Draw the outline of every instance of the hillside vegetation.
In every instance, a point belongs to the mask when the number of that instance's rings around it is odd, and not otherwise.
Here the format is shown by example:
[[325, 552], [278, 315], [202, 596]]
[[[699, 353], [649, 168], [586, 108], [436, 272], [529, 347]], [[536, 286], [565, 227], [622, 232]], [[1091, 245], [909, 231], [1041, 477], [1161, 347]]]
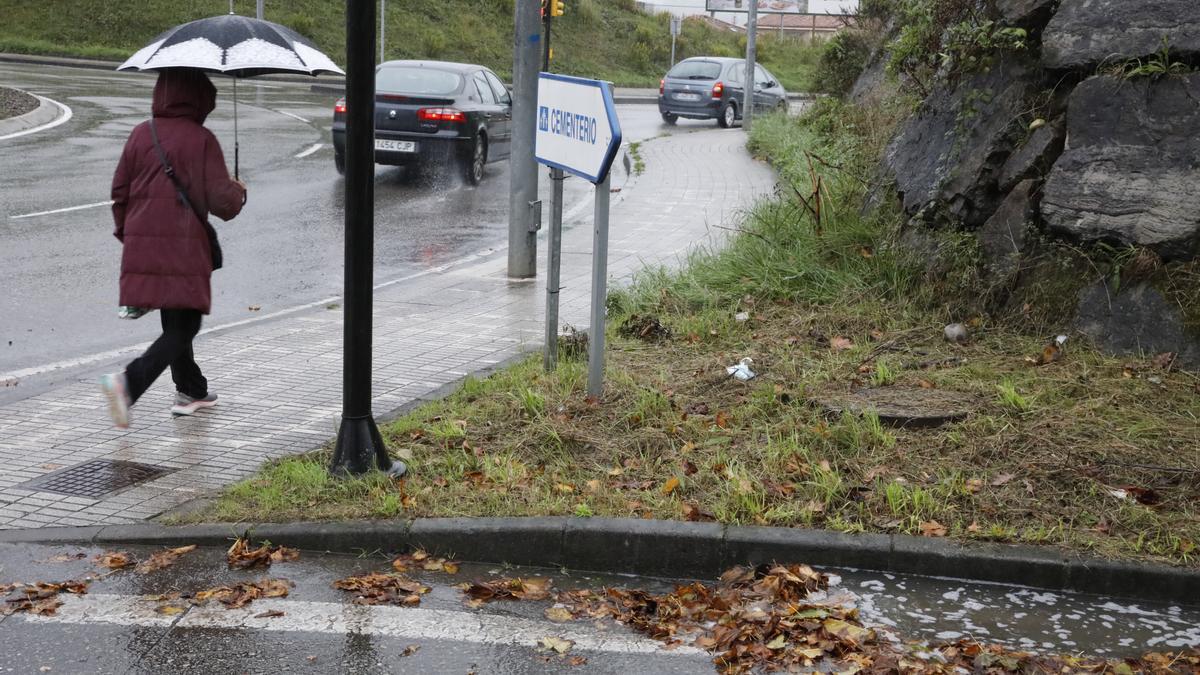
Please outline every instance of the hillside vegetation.
[[[73, 0], [69, 17], [54, 3], [32, 3], [19, 0], [0, 0], [0, 52], [35, 53], [123, 60], [164, 29], [185, 22], [229, 11], [228, 0], [148, 0], [138, 3], [114, 3], [107, 0]], [[671, 59], [668, 15], [651, 16], [637, 10], [634, 0], [567, 0], [567, 14], [554, 24], [555, 71], [605, 79], [624, 86], [656, 86]], [[395, 0], [387, 3], [386, 57], [456, 60], [485, 64], [507, 78], [512, 68], [513, 0]], [[288, 26], [309, 37], [338, 62], [344, 61], [345, 39], [344, 3], [327, 0], [266, 0], [265, 18]], [[759, 58], [790, 90], [807, 90], [817, 51], [806, 43], [764, 34], [759, 43]], [[699, 21], [687, 21], [677, 44], [678, 59], [701, 54], [734, 56], [744, 52], [744, 37], [714, 29]], [[254, 0], [235, 0], [233, 9], [240, 14], [254, 16]]]

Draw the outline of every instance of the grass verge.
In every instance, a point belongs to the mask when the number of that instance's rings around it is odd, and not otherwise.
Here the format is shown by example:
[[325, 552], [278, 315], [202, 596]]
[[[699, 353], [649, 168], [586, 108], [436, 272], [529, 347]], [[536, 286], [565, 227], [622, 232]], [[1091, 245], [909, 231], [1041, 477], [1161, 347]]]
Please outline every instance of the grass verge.
[[[786, 186], [783, 194], [748, 213], [741, 233], [719, 250], [698, 252], [681, 272], [648, 271], [633, 287], [610, 295], [610, 350], [605, 401], [586, 399], [586, 364], [570, 356], [550, 375], [533, 359], [482, 380], [470, 379], [448, 399], [429, 404], [385, 427], [389, 447], [412, 461], [413, 476], [393, 484], [381, 475], [345, 482], [328, 479], [324, 452], [282, 460], [229, 490], [199, 519], [244, 520], [338, 519], [354, 517], [592, 515], [699, 520], [1054, 545], [1105, 556], [1197, 566], [1200, 497], [1200, 386], [1195, 376], [1163, 368], [1163, 361], [1110, 359], [1074, 339], [1047, 365], [1031, 365], [1047, 340], [957, 309], [963, 288], [971, 289], [973, 257], [965, 253], [958, 272], [929, 279], [922, 264], [891, 244], [897, 217], [859, 215], [872, 163], [900, 112], [825, 102], [801, 119], [767, 118], [756, 127], [751, 147], [775, 163]], [[825, 394], [887, 388], [958, 393], [972, 402], [973, 413], [963, 421], [931, 429], [891, 428], [874, 415], [829, 415], [819, 402]], [[973, 337], [965, 346], [945, 342], [941, 328], [951, 320], [967, 321]], [[758, 377], [743, 383], [728, 376], [724, 368], [750, 356]]]

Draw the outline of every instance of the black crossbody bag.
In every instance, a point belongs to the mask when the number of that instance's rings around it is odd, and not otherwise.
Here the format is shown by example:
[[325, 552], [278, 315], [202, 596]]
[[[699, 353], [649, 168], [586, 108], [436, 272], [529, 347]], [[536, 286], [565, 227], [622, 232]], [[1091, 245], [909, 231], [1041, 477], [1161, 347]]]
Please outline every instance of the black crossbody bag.
[[203, 226], [207, 234], [210, 246], [213, 271], [223, 268], [223, 254], [218, 239], [217, 231], [200, 212], [189, 198], [186, 191], [177, 177], [174, 169], [168, 160], [164, 151], [159, 142], [153, 117], [150, 121], [150, 127], [154, 144], [165, 172], [171, 180], [182, 203], [192, 210]]

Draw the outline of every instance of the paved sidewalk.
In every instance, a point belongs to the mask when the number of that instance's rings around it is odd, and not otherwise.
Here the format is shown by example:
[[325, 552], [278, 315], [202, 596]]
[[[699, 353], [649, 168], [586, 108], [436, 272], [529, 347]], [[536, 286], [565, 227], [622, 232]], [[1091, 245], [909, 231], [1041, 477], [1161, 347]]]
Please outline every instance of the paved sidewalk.
[[[172, 419], [168, 410], [174, 387], [165, 374], [134, 408], [131, 430], [114, 430], [96, 383], [90, 378], [0, 407], [0, 529], [126, 523], [145, 519], [253, 473], [266, 460], [316, 449], [335, 435], [340, 413], [342, 312], [335, 306], [201, 337], [196, 346], [198, 360], [222, 403], [191, 418]], [[543, 332], [545, 247], [542, 243], [538, 281], [510, 281], [505, 277], [506, 252], [443, 268], [378, 289], [375, 300], [374, 410], [380, 416], [459, 378], [539, 346]], [[711, 130], [660, 138], [640, 146], [647, 170], [613, 195], [609, 263], [610, 279], [619, 282], [648, 264], [676, 264], [689, 249], [723, 237], [716, 225], [731, 224], [746, 207], [775, 187], [772, 170], [748, 157], [741, 131]], [[124, 460], [172, 469], [168, 475], [96, 499], [43, 492], [19, 484], [92, 460]], [[564, 233], [560, 322], [586, 328], [590, 287], [591, 209]]]

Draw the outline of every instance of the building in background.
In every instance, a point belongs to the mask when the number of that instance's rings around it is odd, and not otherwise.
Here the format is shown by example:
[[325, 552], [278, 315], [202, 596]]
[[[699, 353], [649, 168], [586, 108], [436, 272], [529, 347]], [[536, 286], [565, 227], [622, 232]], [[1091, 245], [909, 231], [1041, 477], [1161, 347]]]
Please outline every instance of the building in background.
[[[760, 31], [772, 31], [782, 36], [812, 39], [819, 39], [831, 36], [841, 29], [857, 11], [859, 0], [757, 0], [759, 12], [758, 20]], [[706, 16], [706, 22], [718, 29], [743, 32], [750, 0], [650, 0], [645, 2], [638, 2], [639, 9], [651, 13], [669, 13], [675, 16]]]

